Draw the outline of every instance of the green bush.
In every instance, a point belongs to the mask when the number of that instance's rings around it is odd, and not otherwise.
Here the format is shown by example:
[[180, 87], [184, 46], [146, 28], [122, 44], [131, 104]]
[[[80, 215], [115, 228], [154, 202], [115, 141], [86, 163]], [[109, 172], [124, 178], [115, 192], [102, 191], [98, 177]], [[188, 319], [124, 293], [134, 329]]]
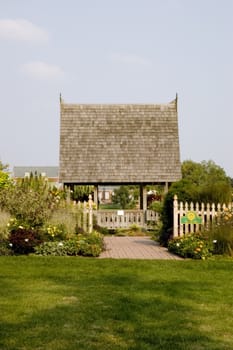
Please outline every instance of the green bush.
[[35, 176], [31, 175], [29, 178], [25, 178], [17, 182], [13, 185], [7, 188], [3, 188], [0, 192], [0, 208], [10, 213], [12, 217], [16, 218], [19, 223], [23, 226], [34, 227], [42, 227], [51, 215], [52, 211], [56, 208], [60, 200], [58, 193], [53, 190], [45, 179], [39, 176]]
[[51, 242], [53, 241], [48, 242], [44, 242], [35, 248], [35, 254], [45, 256], [49, 255], [56, 256], [66, 256], [64, 255], [76, 256], [80, 254], [80, 247], [77, 240], [66, 240], [68, 241], [63, 241], [59, 242], [57, 241]]
[[212, 242], [203, 235], [200, 233], [191, 233], [193, 234], [188, 234], [181, 237], [179, 237], [172, 239], [168, 242], [168, 250], [173, 253], [185, 258], [200, 259], [205, 259], [211, 256], [213, 251], [213, 242]]
[[99, 256], [103, 249], [103, 236], [97, 232], [94, 232], [90, 234], [78, 234], [75, 238], [58, 242], [59, 241], [51, 242], [45, 242], [36, 247], [35, 248], [35, 254], [39, 255], [68, 256], [76, 256], [80, 255], [85, 256], [91, 256], [95, 257]]

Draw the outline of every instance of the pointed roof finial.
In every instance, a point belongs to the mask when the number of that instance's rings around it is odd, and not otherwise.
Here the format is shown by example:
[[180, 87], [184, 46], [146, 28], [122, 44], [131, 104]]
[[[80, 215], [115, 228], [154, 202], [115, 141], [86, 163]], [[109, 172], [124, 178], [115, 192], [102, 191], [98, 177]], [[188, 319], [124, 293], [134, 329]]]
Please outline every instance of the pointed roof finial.
[[61, 93], [60, 94], [60, 104], [64, 102], [63, 101]]

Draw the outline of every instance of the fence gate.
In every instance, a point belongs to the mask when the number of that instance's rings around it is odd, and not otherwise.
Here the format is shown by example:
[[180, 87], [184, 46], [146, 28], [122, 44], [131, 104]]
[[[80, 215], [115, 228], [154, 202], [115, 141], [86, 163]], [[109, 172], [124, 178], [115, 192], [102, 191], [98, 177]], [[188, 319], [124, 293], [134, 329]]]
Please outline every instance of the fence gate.
[[136, 225], [140, 227], [147, 228], [151, 226], [156, 223], [159, 219], [159, 214], [151, 210], [144, 211], [142, 210], [99, 210], [93, 213], [96, 217], [97, 225], [108, 228], [108, 229], [127, 228], [132, 225]]

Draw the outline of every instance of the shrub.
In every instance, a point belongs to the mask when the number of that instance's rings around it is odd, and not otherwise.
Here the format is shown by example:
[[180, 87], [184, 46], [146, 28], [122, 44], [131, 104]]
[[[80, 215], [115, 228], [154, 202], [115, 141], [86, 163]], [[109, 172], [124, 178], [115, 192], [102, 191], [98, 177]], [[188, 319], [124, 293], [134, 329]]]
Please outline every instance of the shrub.
[[0, 240], [0, 256], [1, 256], [5, 255], [3, 256], [13, 255], [13, 252], [11, 248], [11, 244], [6, 240], [2, 240], [1, 242]]
[[46, 227], [44, 229], [43, 239], [46, 241], [57, 241], [65, 239], [66, 235], [66, 233], [65, 228], [63, 224], [59, 224], [55, 225], [46, 225]]
[[35, 176], [30, 176], [30, 178], [26, 178], [19, 181], [13, 186], [8, 187], [10, 188], [5, 188], [0, 191], [0, 207], [8, 212], [20, 222], [24, 226], [26, 225], [30, 227], [41, 227], [46, 221], [50, 217], [51, 213], [57, 205], [59, 201], [59, 197], [49, 186], [46, 180], [41, 177]]
[[74, 256], [79, 255], [80, 251], [80, 248], [78, 244], [77, 240], [67, 240], [69, 241], [65, 241], [57, 242], [59, 241], [49, 242], [45, 242], [36, 247], [35, 248], [35, 254], [39, 255], [48, 256], [46, 255], [59, 256], [63, 256], [67, 255]]
[[36, 247], [35, 248], [35, 254], [40, 255], [68, 256], [76, 256], [80, 255], [85, 256], [91, 256], [95, 257], [99, 256], [103, 248], [103, 236], [97, 232], [94, 232], [90, 234], [78, 234], [75, 238], [63, 241], [57, 242], [45, 242]]
[[168, 249], [169, 251], [178, 255], [185, 258], [200, 259], [205, 259], [211, 256], [213, 251], [213, 243], [208, 240], [205, 236], [200, 233], [191, 233], [193, 234], [188, 234], [181, 237], [179, 237], [172, 239], [168, 242]]
[[11, 245], [12, 249], [15, 254], [28, 254], [34, 252], [34, 248], [39, 244], [42, 242], [41, 237], [37, 230], [33, 229], [24, 228], [23, 226], [19, 226], [19, 227], [11, 231], [9, 238], [9, 241]]

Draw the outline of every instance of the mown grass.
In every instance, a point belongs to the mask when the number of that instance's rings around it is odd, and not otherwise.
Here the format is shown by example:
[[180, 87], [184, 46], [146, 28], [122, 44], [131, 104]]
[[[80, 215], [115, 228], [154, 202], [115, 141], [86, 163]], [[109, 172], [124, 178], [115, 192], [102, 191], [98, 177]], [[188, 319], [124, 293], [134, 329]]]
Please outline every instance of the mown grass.
[[123, 349], [132, 350], [175, 350], [207, 350], [233, 350], [233, 300], [232, 296], [233, 284], [233, 261], [173, 261], [109, 260], [69, 257], [48, 257], [23, 256], [19, 257], [0, 257], [0, 279], [1, 283], [0, 294], [0, 349], [9, 350], [75, 350], [79, 349], [92, 350], [119, 350]]

